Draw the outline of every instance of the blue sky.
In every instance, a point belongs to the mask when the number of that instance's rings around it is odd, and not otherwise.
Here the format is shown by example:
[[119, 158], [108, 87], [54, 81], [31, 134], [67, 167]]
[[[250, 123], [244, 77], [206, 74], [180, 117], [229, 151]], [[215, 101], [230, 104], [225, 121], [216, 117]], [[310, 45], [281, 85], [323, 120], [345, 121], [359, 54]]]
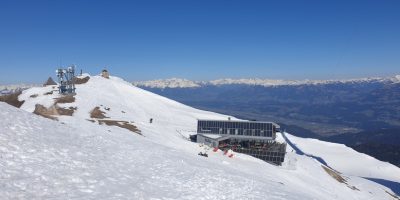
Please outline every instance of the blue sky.
[[254, 1], [185, 0], [181, 1], [168, 0], [124, 1], [31, 1], [5, 0], [0, 2], [0, 84], [23, 82], [41, 82], [49, 76], [54, 76], [54, 70], [60, 65], [75, 64], [86, 72], [96, 74], [106, 67], [113, 74], [128, 80], [142, 80], [177, 77], [199, 80], [222, 78], [256, 77], [262, 78], [307, 79], [349, 78], [373, 76], [389, 76], [400, 73], [400, 1], [396, 0], [389, 1], [381, 0], [369, 1], [365, 0], [353, 1]]

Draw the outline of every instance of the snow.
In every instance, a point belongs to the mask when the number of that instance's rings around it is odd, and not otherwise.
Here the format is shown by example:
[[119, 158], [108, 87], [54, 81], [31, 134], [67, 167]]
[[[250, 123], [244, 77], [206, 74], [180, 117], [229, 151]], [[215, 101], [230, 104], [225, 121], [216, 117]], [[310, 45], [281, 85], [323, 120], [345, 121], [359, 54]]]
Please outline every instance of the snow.
[[400, 75], [397, 75], [393, 77], [392, 80], [393, 83], [400, 83]]
[[[227, 120], [230, 116], [199, 110], [135, 87], [119, 78], [111, 76], [109, 80], [98, 76], [91, 76], [87, 84], [77, 85], [75, 102], [57, 105], [61, 107], [78, 107], [72, 116], [57, 116], [59, 121], [55, 121], [31, 114], [36, 104], [51, 106], [59, 95], [55, 92], [49, 96], [44, 94], [54, 89], [50, 87], [31, 88], [25, 91], [19, 98], [26, 101], [19, 110], [1, 102], [0, 139], [0, 199], [295, 199], [392, 199], [386, 191], [393, 193], [389, 188], [363, 178], [356, 174], [339, 170], [347, 180], [349, 185], [357, 187], [359, 191], [337, 181], [325, 172], [318, 161], [308, 156], [296, 154], [289, 145], [285, 162], [280, 166], [272, 165], [247, 155], [235, 153], [233, 158], [225, 157], [221, 151], [214, 152], [204, 146], [189, 141], [180, 133], [196, 131], [197, 119], [206, 119]], [[90, 122], [90, 111], [98, 105], [110, 120], [121, 120], [131, 122], [141, 130], [142, 135], [114, 126], [101, 125]], [[357, 157], [360, 169], [366, 173], [372, 170], [381, 170], [381, 173], [375, 173], [373, 177], [388, 178], [385, 170], [397, 171], [379, 161], [370, 162], [368, 157]], [[325, 148], [330, 149], [330, 143], [321, 143], [319, 149], [308, 152], [312, 154]], [[343, 163], [350, 163], [355, 154], [343, 155]], [[371, 164], [387, 168], [366, 168], [360, 163]], [[301, 144], [304, 141], [288, 136], [299, 146], [307, 151]], [[340, 152], [348, 153], [348, 148], [340, 145], [336, 149]], [[208, 158], [196, 155], [201, 151], [208, 151]], [[344, 164], [337, 167], [347, 169]], [[282, 136], [278, 135], [279, 140], [284, 141]], [[326, 157], [327, 162], [331, 165], [331, 160]], [[34, 94], [38, 94], [36, 98], [30, 98]], [[149, 123], [149, 118], [153, 118], [153, 123]]]
[[387, 162], [383, 162], [376, 159], [368, 155], [360, 153], [342, 144], [333, 143], [321, 141], [316, 139], [306, 138], [302, 138], [298, 137], [288, 134], [286, 134], [290, 141], [305, 153], [315, 156], [320, 157], [331, 167], [337, 170], [346, 174], [356, 176], [370, 178], [390, 180], [395, 182], [400, 183], [400, 168], [397, 167]]
[[134, 82], [133, 85], [137, 85], [154, 88], [185, 88], [200, 87], [200, 85], [193, 81], [188, 80], [186, 79], [173, 78], [169, 79], [166, 79], [162, 80], [162, 79], [147, 81], [138, 82]]
[[204, 136], [209, 138], [216, 139], [224, 137], [225, 137], [227, 136], [212, 134], [201, 134]]
[[33, 87], [36, 87], [40, 85], [41, 84], [27, 84], [21, 83], [19, 84], [10, 84], [0, 85], [0, 90], [6, 90], [4, 89], [13, 90], [21, 90]]
[[216, 86], [237, 84], [244, 85], [254, 85], [267, 87], [280, 86], [286, 86], [309, 85], [334, 84], [343, 83], [341, 84], [350, 83], [373, 82], [394, 83], [398, 83], [400, 79], [400, 75], [392, 77], [387, 77], [383, 78], [379, 77], [364, 78], [354, 79], [332, 80], [307, 80], [309, 79], [301, 80], [293, 80], [271, 79], [263, 79], [257, 78], [243, 79], [245, 78], [238, 79], [234, 79], [228, 78], [209, 81], [192, 81], [185, 79], [179, 79], [175, 78], [169, 79], [162, 79], [146, 81], [141, 81], [133, 82], [133, 85], [141, 87], [158, 88], [164, 89], [165, 88], [194, 88], [208, 85], [212, 85]]

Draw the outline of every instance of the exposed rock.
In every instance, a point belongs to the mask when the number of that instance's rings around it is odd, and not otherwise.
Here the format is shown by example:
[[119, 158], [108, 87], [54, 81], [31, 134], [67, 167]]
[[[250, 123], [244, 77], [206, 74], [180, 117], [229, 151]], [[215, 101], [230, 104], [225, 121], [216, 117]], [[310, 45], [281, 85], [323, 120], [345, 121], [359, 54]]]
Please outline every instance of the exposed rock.
[[48, 92], [44, 93], [44, 95], [49, 95], [53, 94], [53, 91]]
[[338, 182], [346, 184], [347, 186], [348, 187], [353, 190], [358, 190], [359, 192], [359, 189], [357, 187], [349, 185], [346, 179], [341, 176], [339, 172], [335, 171], [334, 170], [329, 168], [325, 166], [322, 166], [322, 167], [325, 171], [326, 172], [332, 177], [338, 181]]
[[33, 113], [51, 119], [56, 120], [58, 119], [54, 116], [64, 115], [68, 116], [72, 116], [72, 115], [77, 108], [75, 107], [63, 108], [56, 105], [50, 106], [52, 107], [47, 108], [42, 105], [38, 104], [36, 104], [35, 107], [35, 109]]
[[39, 95], [37, 94], [32, 94], [34, 95], [30, 95], [30, 98], [35, 98]]
[[75, 77], [74, 79], [74, 83], [77, 84], [84, 84], [88, 82], [90, 78], [91, 77], [87, 76], [83, 78], [81, 78]]
[[0, 97], [0, 101], [4, 102], [15, 107], [20, 108], [25, 101], [20, 101], [18, 100], [18, 96], [23, 92], [21, 91], [18, 92], [6, 95], [1, 95]]
[[55, 104], [62, 103], [71, 103], [75, 102], [75, 97], [71, 95], [67, 95], [57, 98], [55, 98]]
[[102, 111], [101, 112], [100, 107], [96, 107], [90, 112], [90, 116], [91, 118], [102, 119], [107, 118], [104, 114], [106, 113]]
[[56, 120], [57, 120], [57, 118], [53, 116], [50, 115], [54, 115], [56, 114], [56, 110], [52, 108], [53, 106], [52, 107], [48, 109], [42, 105], [38, 104], [36, 104], [35, 107], [35, 109], [33, 113], [49, 119]]

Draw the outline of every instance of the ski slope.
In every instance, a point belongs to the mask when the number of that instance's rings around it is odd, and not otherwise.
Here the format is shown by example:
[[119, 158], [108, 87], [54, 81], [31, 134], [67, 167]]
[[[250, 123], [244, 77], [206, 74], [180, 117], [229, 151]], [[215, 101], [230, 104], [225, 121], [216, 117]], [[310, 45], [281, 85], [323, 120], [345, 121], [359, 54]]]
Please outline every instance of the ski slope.
[[[208, 151], [208, 158], [196, 155], [201, 151], [206, 151], [205, 147], [188, 141], [185, 137], [192, 131], [196, 130], [197, 119], [225, 119], [229, 116], [195, 109], [133, 86], [117, 77], [106, 79], [99, 76], [91, 76], [89, 82], [77, 86], [77, 94], [74, 102], [57, 104], [62, 107], [77, 107], [72, 116], [56, 116], [58, 121], [52, 120], [33, 114], [36, 104], [51, 106], [59, 95], [55, 91], [52, 95], [47, 94], [53, 87], [41, 87], [25, 90], [19, 98], [26, 101], [19, 110], [1, 102], [0, 141], [0, 177], [2, 181], [0, 189], [0, 199], [393, 199], [393, 191], [389, 188], [366, 179], [357, 174], [337, 169], [346, 180], [346, 184], [338, 181], [326, 172], [318, 161], [308, 156], [296, 154], [289, 145], [285, 162], [280, 166], [275, 166], [243, 154], [236, 154], [232, 159], [219, 152]], [[109, 119], [127, 121], [141, 129], [141, 135], [119, 127], [91, 122], [90, 111], [98, 106]], [[391, 170], [396, 173], [398, 168], [391, 166], [382, 169], [366, 168], [360, 165], [360, 169], [367, 173], [370, 170]], [[329, 144], [321, 143], [318, 149], [310, 149], [310, 154], [325, 148], [329, 148]], [[296, 140], [295, 144], [302, 147], [307, 145], [304, 140]], [[387, 178], [383, 172], [374, 174], [374, 177]], [[377, 161], [371, 164], [385, 167], [385, 163]], [[342, 157], [350, 162], [353, 154]], [[347, 147], [339, 146], [337, 151], [346, 151]], [[358, 162], [368, 162], [361, 155]], [[153, 123], [149, 123], [149, 118], [153, 118]], [[278, 139], [284, 140], [279, 134]]]

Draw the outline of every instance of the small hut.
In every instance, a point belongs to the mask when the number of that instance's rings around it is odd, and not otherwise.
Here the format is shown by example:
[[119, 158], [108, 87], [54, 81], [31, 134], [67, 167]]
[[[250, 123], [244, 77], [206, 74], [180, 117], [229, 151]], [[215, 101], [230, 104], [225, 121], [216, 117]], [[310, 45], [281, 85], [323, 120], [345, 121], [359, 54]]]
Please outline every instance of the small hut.
[[43, 84], [43, 86], [56, 85], [58, 84], [50, 77], [49, 77], [47, 81]]
[[101, 73], [102, 77], [109, 79], [109, 72], [105, 69], [101, 71], [103, 72]]

